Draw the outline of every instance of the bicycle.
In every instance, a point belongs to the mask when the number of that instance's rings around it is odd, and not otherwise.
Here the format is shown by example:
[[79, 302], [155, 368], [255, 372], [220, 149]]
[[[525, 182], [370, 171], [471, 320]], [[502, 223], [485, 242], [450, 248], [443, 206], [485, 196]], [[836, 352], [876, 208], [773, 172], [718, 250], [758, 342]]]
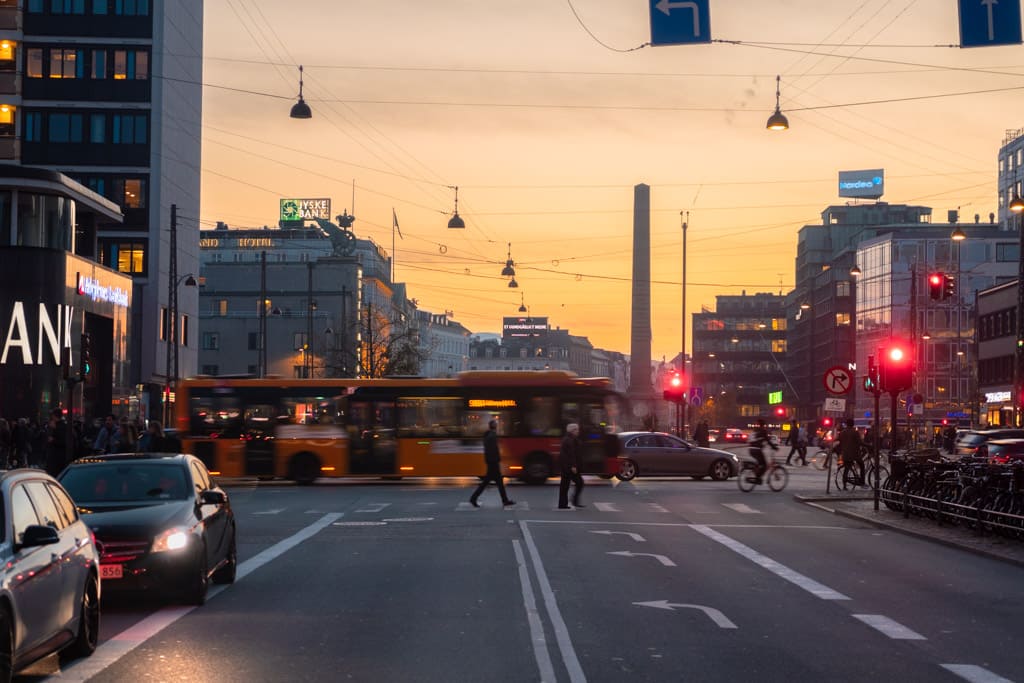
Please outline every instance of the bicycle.
[[[777, 492], [783, 490], [788, 482], [788, 472], [785, 467], [773, 458], [769, 458], [766, 471], [763, 478], [771, 490]], [[756, 464], [745, 460], [742, 465], [737, 478], [738, 488], [745, 493], [753, 490], [757, 484]]]

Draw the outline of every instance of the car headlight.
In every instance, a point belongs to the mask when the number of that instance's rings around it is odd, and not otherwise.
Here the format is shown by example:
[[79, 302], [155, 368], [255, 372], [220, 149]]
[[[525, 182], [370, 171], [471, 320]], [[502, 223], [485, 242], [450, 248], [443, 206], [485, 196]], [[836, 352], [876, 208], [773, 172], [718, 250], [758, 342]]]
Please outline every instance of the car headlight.
[[189, 534], [187, 531], [177, 528], [171, 528], [163, 532], [156, 537], [151, 548], [151, 552], [155, 553], [167, 551], [175, 551], [184, 548], [188, 545]]

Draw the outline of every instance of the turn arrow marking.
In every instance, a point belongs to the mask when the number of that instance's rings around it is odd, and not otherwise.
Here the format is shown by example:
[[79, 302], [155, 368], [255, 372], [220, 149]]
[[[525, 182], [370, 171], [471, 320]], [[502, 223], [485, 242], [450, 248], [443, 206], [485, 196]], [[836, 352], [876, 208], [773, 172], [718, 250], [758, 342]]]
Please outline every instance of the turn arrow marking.
[[648, 553], [634, 553], [630, 551], [610, 551], [606, 554], [616, 555], [626, 557], [652, 557], [657, 559], [662, 565], [672, 567], [677, 566], [674, 562], [667, 557], [663, 555]]
[[592, 530], [591, 533], [606, 535], [610, 535], [617, 534], [629, 536], [633, 540], [637, 542], [645, 542], [645, 538], [638, 534], [630, 532], [605, 530]]
[[737, 629], [736, 624], [727, 618], [720, 610], [707, 606], [691, 604], [671, 603], [666, 600], [658, 600], [660, 601], [638, 602], [633, 602], [634, 605], [664, 609], [672, 611], [676, 608], [691, 609], [695, 609], [703, 612], [710, 618], [721, 628], [726, 629]]

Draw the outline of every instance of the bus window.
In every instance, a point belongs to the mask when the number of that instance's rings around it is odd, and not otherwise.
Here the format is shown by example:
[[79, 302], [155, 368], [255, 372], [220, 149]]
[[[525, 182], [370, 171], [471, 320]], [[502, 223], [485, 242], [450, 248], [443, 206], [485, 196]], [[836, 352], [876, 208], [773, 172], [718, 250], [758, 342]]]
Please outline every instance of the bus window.
[[398, 437], [450, 437], [459, 435], [460, 429], [458, 412], [461, 400], [457, 398], [401, 397], [396, 401]]
[[556, 397], [531, 397], [525, 412], [525, 420], [528, 433], [533, 436], [562, 436], [562, 430], [559, 421], [558, 405], [559, 401]]
[[241, 432], [241, 414], [237, 397], [232, 395], [213, 395], [211, 396], [193, 396], [190, 401], [190, 435], [194, 437], [227, 438], [237, 438]]
[[246, 440], [256, 440], [272, 438], [274, 434], [275, 424], [279, 416], [278, 411], [273, 405], [246, 405], [244, 417], [245, 436]]
[[281, 400], [281, 410], [277, 420], [279, 424], [304, 425], [331, 425], [339, 423], [338, 414], [334, 399], [330, 398], [314, 396], [284, 396]]

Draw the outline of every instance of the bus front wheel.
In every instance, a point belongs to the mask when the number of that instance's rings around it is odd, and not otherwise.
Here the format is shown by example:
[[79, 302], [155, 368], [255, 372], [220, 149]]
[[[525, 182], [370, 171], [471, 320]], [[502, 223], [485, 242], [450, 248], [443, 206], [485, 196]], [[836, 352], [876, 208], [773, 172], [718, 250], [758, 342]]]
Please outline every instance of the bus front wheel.
[[551, 466], [550, 457], [546, 454], [532, 454], [525, 459], [522, 478], [525, 483], [533, 485], [543, 484], [551, 475]]
[[294, 456], [291, 462], [290, 469], [290, 478], [300, 485], [307, 485], [312, 484], [319, 475], [320, 466], [318, 458], [313, 454], [305, 451]]

